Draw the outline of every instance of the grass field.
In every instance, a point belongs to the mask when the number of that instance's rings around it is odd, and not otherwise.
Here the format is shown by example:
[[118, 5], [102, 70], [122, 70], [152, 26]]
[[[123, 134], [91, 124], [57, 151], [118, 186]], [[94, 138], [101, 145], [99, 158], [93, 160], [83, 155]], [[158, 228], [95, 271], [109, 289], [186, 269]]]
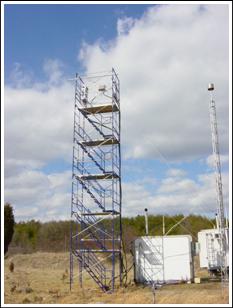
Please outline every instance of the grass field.
[[[31, 254], [21, 254], [10, 256], [5, 260], [4, 295], [6, 304], [20, 304], [24, 303], [43, 304], [107, 304], [153, 304], [154, 299], [151, 287], [147, 286], [136, 286], [133, 281], [133, 271], [129, 273], [128, 287], [118, 287], [114, 294], [109, 294], [103, 293], [87, 274], [84, 275], [84, 284], [82, 289], [79, 284], [76, 278], [71, 293], [69, 287], [69, 253], [44, 253], [40, 252]], [[221, 283], [206, 281], [205, 283], [197, 284], [184, 284], [165, 286], [155, 291], [155, 304], [215, 304], [228, 303], [228, 290], [221, 291]], [[207, 276], [207, 271], [196, 270], [196, 275], [204, 277]], [[12, 261], [14, 264], [14, 272], [9, 271], [9, 266]], [[77, 267], [75, 269], [76, 275], [78, 272]]]

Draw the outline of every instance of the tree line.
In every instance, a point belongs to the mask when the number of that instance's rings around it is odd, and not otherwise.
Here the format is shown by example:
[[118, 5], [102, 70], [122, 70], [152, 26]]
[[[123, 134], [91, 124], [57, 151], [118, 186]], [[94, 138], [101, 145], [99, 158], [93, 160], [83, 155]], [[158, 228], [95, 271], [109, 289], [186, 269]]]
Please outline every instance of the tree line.
[[[12, 253], [29, 253], [38, 251], [55, 252], [69, 251], [69, 244], [71, 224], [70, 220], [62, 221], [56, 221], [42, 222], [34, 220], [24, 221], [14, 224], [14, 232], [11, 243], [8, 250]], [[167, 232], [171, 229], [170, 235], [190, 234], [193, 238], [194, 241], [197, 241], [197, 233], [203, 229], [213, 229], [216, 220], [211, 220], [204, 216], [196, 215], [189, 215], [179, 224], [175, 228], [174, 225], [185, 217], [181, 214], [179, 215], [164, 215], [165, 227], [165, 232]], [[134, 217], [122, 217], [122, 229], [123, 231], [122, 236], [127, 252], [130, 248], [130, 245], [135, 238], [145, 235], [145, 220], [143, 215], [139, 215]], [[149, 231], [149, 235], [163, 235], [163, 215], [148, 215]], [[112, 222], [106, 220], [105, 222], [106, 226]], [[73, 228], [77, 228], [76, 227], [73, 223]]]

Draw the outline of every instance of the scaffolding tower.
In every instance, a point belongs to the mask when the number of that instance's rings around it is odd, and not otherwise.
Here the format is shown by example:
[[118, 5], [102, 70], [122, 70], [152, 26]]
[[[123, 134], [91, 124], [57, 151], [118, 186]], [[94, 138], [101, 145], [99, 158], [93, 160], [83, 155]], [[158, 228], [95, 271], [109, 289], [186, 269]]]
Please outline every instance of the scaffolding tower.
[[206, 233], [206, 246], [207, 250], [208, 268], [212, 271], [218, 268], [218, 262], [217, 257], [218, 259], [217, 250], [215, 248], [214, 242], [214, 238], [215, 234], [211, 233]]
[[121, 212], [121, 161], [120, 138], [120, 81], [114, 69], [111, 71], [80, 76], [76, 73], [75, 82], [75, 97], [73, 143], [72, 186], [70, 252], [70, 289], [74, 280], [74, 262], [78, 262], [79, 268], [78, 276], [81, 286], [83, 285], [83, 273], [87, 272], [105, 293], [114, 291], [115, 284], [118, 277], [121, 285], [122, 279], [122, 235]]
[[214, 162], [216, 182], [217, 204], [217, 217], [219, 233], [220, 255], [220, 267], [222, 284], [228, 281], [227, 253], [228, 248], [228, 244], [227, 240], [226, 231], [227, 228], [225, 220], [225, 213], [223, 200], [222, 181], [221, 173], [220, 154], [219, 147], [218, 132], [217, 125], [216, 106], [213, 97], [214, 84], [208, 84], [208, 91], [210, 91], [210, 102], [209, 106], [210, 114], [211, 134], [212, 138], [212, 143]]

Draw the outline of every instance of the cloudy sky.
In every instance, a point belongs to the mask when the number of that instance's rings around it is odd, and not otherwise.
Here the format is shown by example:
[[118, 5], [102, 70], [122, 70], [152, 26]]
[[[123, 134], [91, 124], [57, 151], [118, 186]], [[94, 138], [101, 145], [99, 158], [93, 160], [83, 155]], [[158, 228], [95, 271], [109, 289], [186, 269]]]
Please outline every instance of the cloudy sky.
[[70, 219], [72, 141], [74, 85], [68, 80], [76, 74], [108, 70], [113, 66], [119, 75], [121, 83], [123, 215], [128, 216], [142, 214], [145, 207], [153, 214], [173, 214], [178, 213], [207, 215], [213, 218], [217, 208], [214, 177], [209, 116], [209, 94], [206, 86], [212, 81], [215, 85], [214, 97], [217, 105], [217, 111], [223, 182], [224, 202], [227, 208], [229, 200], [229, 13], [227, 4], [207, 5], [192, 4], [162, 5], [106, 5], [5, 5], [5, 42], [4, 141], [4, 201], [12, 203], [17, 221], [32, 219], [48, 220]]

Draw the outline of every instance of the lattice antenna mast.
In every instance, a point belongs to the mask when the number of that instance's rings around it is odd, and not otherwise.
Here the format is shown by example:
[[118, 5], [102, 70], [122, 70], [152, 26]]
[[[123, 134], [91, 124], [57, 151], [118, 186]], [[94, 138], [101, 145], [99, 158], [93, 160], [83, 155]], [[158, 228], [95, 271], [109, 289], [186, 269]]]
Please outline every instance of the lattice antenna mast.
[[212, 138], [212, 143], [214, 162], [216, 181], [217, 205], [217, 212], [218, 224], [220, 236], [221, 263], [221, 271], [222, 279], [226, 280], [225, 279], [227, 275], [226, 252], [227, 252], [226, 229], [224, 210], [223, 196], [222, 185], [221, 168], [220, 159], [219, 142], [218, 137], [217, 120], [216, 113], [216, 106], [213, 97], [214, 84], [210, 83], [208, 87], [208, 91], [210, 91], [210, 102], [209, 107], [210, 115], [210, 119]]

